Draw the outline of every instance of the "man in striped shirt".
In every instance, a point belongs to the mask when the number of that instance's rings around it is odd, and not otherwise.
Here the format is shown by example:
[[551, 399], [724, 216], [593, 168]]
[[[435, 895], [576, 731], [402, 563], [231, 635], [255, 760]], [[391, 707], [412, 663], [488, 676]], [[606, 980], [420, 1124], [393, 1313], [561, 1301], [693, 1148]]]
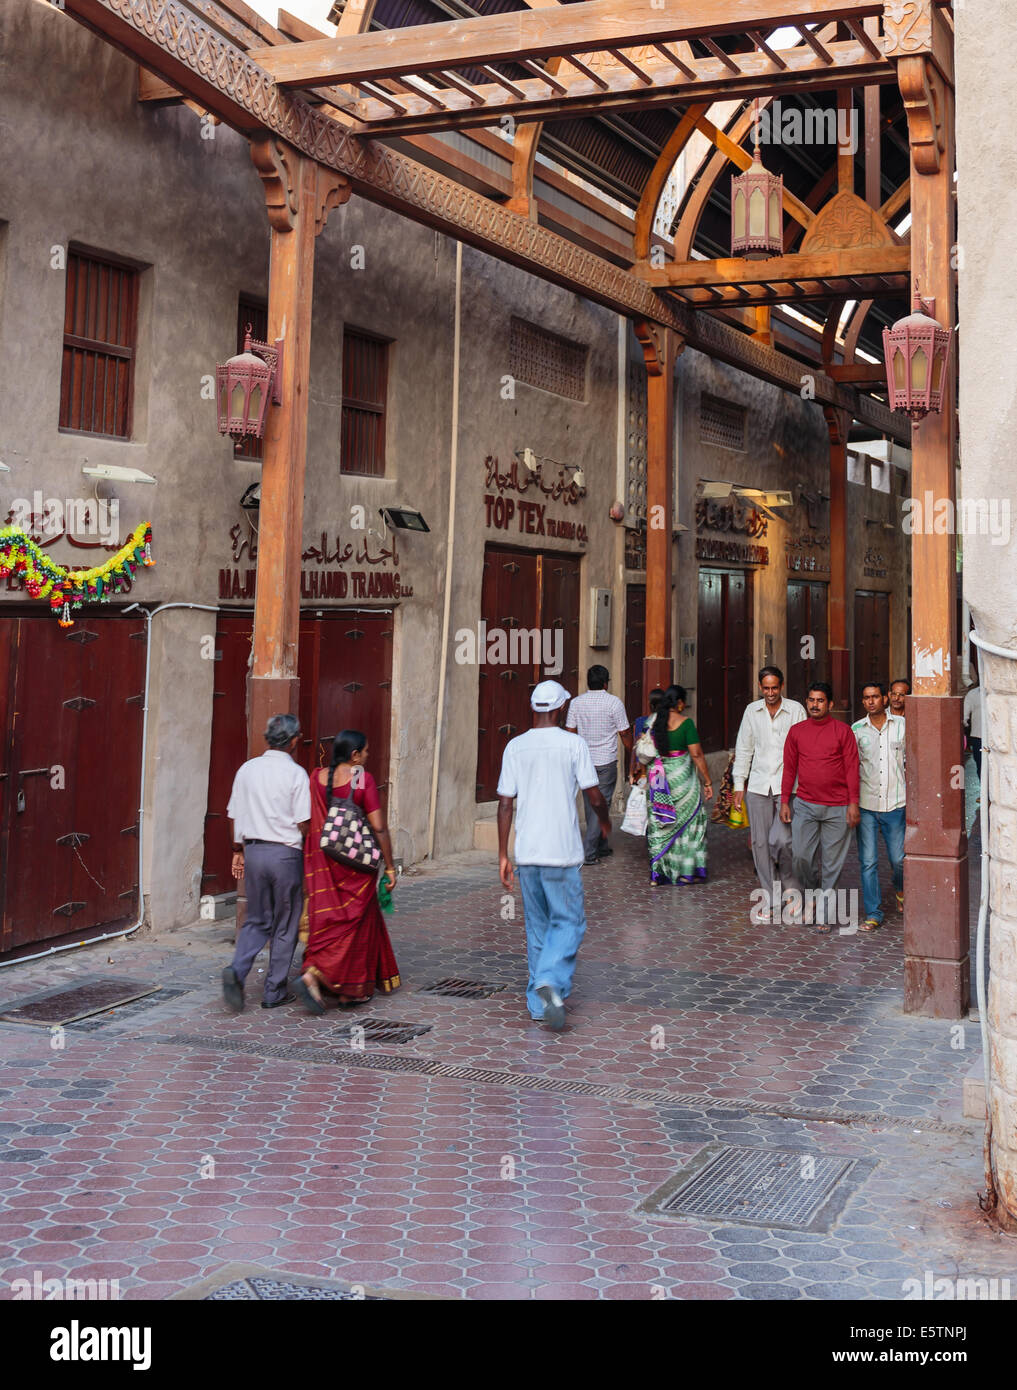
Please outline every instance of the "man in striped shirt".
[[858, 745], [860, 767], [860, 821], [857, 831], [865, 919], [858, 930], [869, 932], [878, 930], [884, 921], [878, 871], [878, 842], [880, 833], [887, 848], [898, 906], [903, 907], [903, 870], [905, 827], [905, 719], [887, 711], [888, 695], [885, 684], [869, 683], [863, 687], [862, 702], [867, 714], [851, 726]]

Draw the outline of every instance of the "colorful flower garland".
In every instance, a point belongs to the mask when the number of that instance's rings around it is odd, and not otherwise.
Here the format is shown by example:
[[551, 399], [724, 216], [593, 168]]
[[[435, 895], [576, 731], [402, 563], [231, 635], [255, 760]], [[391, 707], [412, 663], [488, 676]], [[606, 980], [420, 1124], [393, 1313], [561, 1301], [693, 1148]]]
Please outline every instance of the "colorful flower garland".
[[111, 596], [128, 590], [138, 565], [149, 567], [155, 564], [151, 554], [152, 524], [144, 522], [137, 527], [126, 544], [101, 566], [85, 570], [69, 570], [53, 562], [23, 529], [11, 526], [0, 529], [0, 580], [13, 573], [25, 576], [25, 587], [31, 598], [50, 598], [50, 607], [62, 627], [72, 626], [71, 609], [78, 610], [85, 601], [109, 602]]

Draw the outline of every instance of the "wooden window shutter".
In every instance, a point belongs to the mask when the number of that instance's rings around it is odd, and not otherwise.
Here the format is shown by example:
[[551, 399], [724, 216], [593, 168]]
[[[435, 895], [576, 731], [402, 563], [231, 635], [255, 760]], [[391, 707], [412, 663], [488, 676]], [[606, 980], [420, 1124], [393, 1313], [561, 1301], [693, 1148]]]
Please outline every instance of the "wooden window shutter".
[[119, 438], [130, 438], [134, 364], [136, 345], [139, 270], [120, 261], [71, 248], [68, 255], [59, 420], [60, 429]]
[[385, 476], [385, 425], [389, 342], [347, 327], [343, 339], [342, 392], [343, 397], [340, 450], [341, 472], [372, 476]]

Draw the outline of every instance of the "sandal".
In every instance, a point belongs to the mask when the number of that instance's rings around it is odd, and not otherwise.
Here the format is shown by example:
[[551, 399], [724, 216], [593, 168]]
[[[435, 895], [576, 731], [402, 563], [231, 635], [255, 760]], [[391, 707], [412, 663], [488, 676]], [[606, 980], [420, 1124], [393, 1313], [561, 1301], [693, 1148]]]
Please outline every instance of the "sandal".
[[816, 929], [819, 934], [831, 934], [833, 931], [833, 924], [821, 923], [816, 925]]
[[867, 933], [878, 931], [881, 927], [881, 922], [873, 917], [867, 917], [863, 923], [859, 927], [859, 931]]
[[317, 987], [317, 983], [312, 976], [310, 985], [306, 976], [302, 976], [294, 982], [294, 987], [307, 1012], [316, 1016], [324, 1015], [325, 1009], [324, 1002]]

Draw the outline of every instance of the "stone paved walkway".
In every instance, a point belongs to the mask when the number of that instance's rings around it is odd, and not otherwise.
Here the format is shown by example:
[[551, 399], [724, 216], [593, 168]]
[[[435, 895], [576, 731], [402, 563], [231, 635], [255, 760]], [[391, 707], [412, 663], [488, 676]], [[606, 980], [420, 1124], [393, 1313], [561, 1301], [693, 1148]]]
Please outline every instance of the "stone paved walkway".
[[[809, 928], [748, 923], [753, 876], [746, 833], [711, 826], [709, 885], [649, 891], [641, 845], [617, 833], [613, 858], [585, 872], [589, 925], [565, 1032], [555, 1036], [530, 1022], [520, 996], [524, 980], [521, 919], [504, 921], [502, 892], [489, 856], [469, 855], [402, 880], [390, 924], [404, 988], [359, 1010], [309, 1018], [295, 1007], [262, 1012], [253, 974], [244, 1015], [224, 1011], [217, 978], [230, 950], [231, 924], [202, 924], [160, 937], [108, 943], [0, 971], [0, 1004], [84, 976], [139, 979], [161, 986], [160, 994], [67, 1028], [59, 1050], [44, 1029], [0, 1023], [0, 1297], [15, 1278], [117, 1278], [124, 1298], [168, 1298], [225, 1269], [245, 1266], [390, 1290], [472, 1299], [901, 1298], [904, 1280], [937, 1277], [1009, 1278], [1017, 1291], [1017, 1244], [991, 1231], [978, 1210], [982, 1127], [960, 1118], [961, 1079], [979, 1058], [979, 1029], [901, 1015], [901, 917], [894, 912], [876, 936], [820, 936]], [[829, 1155], [868, 1160], [832, 1229], [801, 1232], [717, 1220], [657, 1217], [639, 1208], [706, 1145], [784, 1150], [804, 1161]], [[368, 1017], [428, 1028], [405, 1044], [359, 1042], [339, 1033]], [[418, 992], [449, 975], [505, 987], [484, 1000], [460, 1000]], [[853, 854], [843, 884], [858, 886]]]

